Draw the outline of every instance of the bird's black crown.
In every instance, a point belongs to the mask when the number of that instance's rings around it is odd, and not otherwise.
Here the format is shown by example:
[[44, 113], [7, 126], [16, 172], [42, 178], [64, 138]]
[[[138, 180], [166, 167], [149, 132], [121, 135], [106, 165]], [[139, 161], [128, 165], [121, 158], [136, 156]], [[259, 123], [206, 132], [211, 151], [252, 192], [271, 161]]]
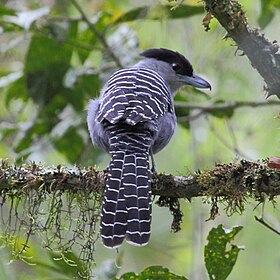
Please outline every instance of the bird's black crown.
[[145, 51], [140, 54], [140, 55], [145, 57], [148, 58], [153, 58], [159, 60], [164, 61], [171, 64], [174, 71], [178, 74], [190, 76], [194, 75], [193, 74], [193, 68], [190, 62], [181, 54], [177, 52], [168, 49], [162, 48], [153, 48]]

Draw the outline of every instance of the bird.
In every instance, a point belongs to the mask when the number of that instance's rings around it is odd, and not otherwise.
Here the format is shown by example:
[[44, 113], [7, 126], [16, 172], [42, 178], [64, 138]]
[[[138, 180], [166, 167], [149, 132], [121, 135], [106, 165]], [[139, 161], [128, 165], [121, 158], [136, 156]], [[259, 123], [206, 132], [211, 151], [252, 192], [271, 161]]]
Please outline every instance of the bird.
[[[191, 64], [187, 58], [178, 52], [164, 48], [151, 48], [140, 53], [141, 58], [135, 65], [121, 69], [112, 74], [101, 91], [99, 98], [90, 100], [87, 113], [87, 124], [92, 143], [111, 154], [102, 206], [100, 222], [100, 233], [103, 244], [108, 248], [118, 248], [125, 240], [132, 245], [141, 246], [147, 245], [151, 234], [151, 179], [152, 173], [155, 169], [153, 155], [163, 149], [169, 142], [174, 133], [176, 126], [176, 118], [174, 106], [174, 97], [179, 88], [185, 85], [212, 90], [209, 82], [195, 73]], [[150, 156], [153, 164], [150, 169]]]

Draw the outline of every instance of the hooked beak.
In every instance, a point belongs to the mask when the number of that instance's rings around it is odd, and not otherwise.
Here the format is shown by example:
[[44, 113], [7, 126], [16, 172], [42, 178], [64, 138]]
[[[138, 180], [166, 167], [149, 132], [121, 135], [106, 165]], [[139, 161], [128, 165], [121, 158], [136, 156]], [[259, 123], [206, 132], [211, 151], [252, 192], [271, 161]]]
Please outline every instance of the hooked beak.
[[198, 75], [194, 73], [193, 74], [192, 76], [180, 75], [181, 81], [182, 82], [186, 84], [190, 85], [197, 88], [209, 88], [211, 91], [211, 87], [210, 83]]

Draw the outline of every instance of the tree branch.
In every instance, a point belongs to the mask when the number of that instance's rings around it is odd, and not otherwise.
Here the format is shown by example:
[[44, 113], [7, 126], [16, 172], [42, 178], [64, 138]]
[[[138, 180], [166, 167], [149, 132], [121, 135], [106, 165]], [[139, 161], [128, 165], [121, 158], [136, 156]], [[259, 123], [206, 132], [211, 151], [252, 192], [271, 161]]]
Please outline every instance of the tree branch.
[[[177, 176], [162, 174], [154, 174], [152, 182], [152, 193], [155, 195], [178, 198], [185, 198], [189, 199], [200, 196], [219, 197], [223, 197], [227, 199], [242, 199], [243, 196], [248, 196], [259, 201], [262, 197], [262, 192], [271, 197], [280, 195], [280, 172], [279, 170], [268, 167], [266, 161], [262, 162], [256, 162], [243, 160], [239, 162], [226, 164], [217, 164], [214, 169], [202, 171], [196, 173], [188, 176]], [[2, 194], [8, 191], [23, 189], [25, 192], [31, 190], [38, 190], [46, 192], [67, 191], [73, 193], [86, 189], [91, 192], [102, 194], [104, 189], [106, 177], [106, 171], [97, 171], [91, 167], [82, 169], [76, 167], [71, 169], [64, 167], [45, 167], [34, 163], [30, 165], [18, 167], [2, 162], [0, 169], [0, 190]]]
[[192, 104], [188, 102], [180, 101], [175, 101], [174, 103], [175, 107], [180, 108], [191, 109], [189, 110], [195, 109], [202, 110], [203, 112], [220, 111], [234, 110], [243, 107], [253, 107], [251, 108], [266, 106], [278, 106], [280, 105], [280, 101], [274, 100], [270, 101], [262, 101], [258, 102], [248, 101], [242, 101], [228, 102], [220, 103], [212, 104], [214, 103], [206, 104]]
[[278, 53], [279, 47], [276, 43], [276, 41], [271, 42], [261, 33], [259, 29], [251, 27], [248, 23], [245, 14], [237, 0], [204, 0], [206, 9], [209, 15], [205, 17], [204, 22], [206, 29], [209, 29], [210, 18], [212, 14], [220, 23], [224, 27], [228, 33], [226, 37], [231, 37], [236, 43], [239, 49], [241, 49], [249, 59], [253, 67], [256, 68], [259, 73], [263, 78], [266, 84], [266, 88], [269, 97], [271, 95], [277, 95], [280, 99], [280, 54]]

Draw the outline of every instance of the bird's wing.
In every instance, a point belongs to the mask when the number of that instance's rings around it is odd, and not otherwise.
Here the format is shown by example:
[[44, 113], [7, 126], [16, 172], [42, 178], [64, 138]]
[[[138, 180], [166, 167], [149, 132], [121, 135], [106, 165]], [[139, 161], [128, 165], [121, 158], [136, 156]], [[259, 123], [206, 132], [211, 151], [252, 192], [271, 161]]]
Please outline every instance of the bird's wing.
[[105, 87], [96, 120], [100, 122], [106, 120], [114, 125], [119, 122], [123, 122], [129, 125], [136, 125], [136, 123], [154, 120], [163, 115], [168, 111], [173, 111], [173, 100], [172, 102], [170, 91], [163, 78], [154, 71], [146, 69], [128, 68], [116, 72], [110, 79]]

